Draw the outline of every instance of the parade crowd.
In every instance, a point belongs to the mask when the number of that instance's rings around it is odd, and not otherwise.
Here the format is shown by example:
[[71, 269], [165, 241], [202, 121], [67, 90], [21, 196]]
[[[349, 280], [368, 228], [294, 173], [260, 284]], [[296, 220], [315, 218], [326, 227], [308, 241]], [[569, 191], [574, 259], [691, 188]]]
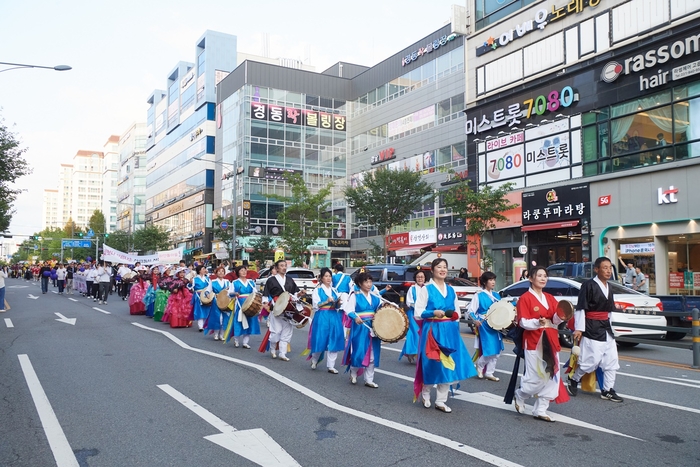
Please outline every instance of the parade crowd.
[[[41, 281], [42, 293], [46, 293], [51, 282], [59, 294], [78, 294], [104, 305], [113, 293], [128, 304], [131, 315], [143, 315], [176, 328], [196, 327], [205, 336], [249, 350], [251, 336], [261, 335], [261, 328], [268, 328], [260, 340], [258, 350], [280, 361], [288, 361], [294, 329], [310, 326], [307, 346], [303, 353], [315, 371], [324, 359], [327, 373], [336, 375], [339, 356], [352, 385], [362, 377], [365, 386], [376, 389], [375, 368], [379, 368], [383, 342], [405, 341], [399, 357], [415, 367], [414, 400], [445, 413], [453, 412], [447, 403], [450, 390], [458, 388], [461, 381], [474, 377], [488, 381], [499, 381], [494, 372], [498, 358], [504, 350], [503, 340], [505, 331], [515, 344], [516, 360], [504, 402], [513, 403], [517, 413], [524, 413], [526, 399], [535, 398], [532, 414], [538, 420], [553, 422], [554, 418], [547, 412], [550, 402], [563, 403], [578, 394], [579, 385], [588, 391], [597, 380], [602, 399], [622, 403], [614, 388], [616, 372], [619, 368], [617, 351], [610, 323], [610, 314], [615, 308], [612, 291], [608, 284], [613, 272], [611, 261], [601, 257], [593, 264], [596, 276], [582, 285], [574, 315], [576, 345], [568, 362], [563, 367], [559, 360], [558, 324], [571, 318], [553, 296], [543, 291], [547, 281], [547, 270], [537, 265], [529, 271], [530, 290], [517, 299], [515, 317], [508, 329], [492, 329], [488, 319], [489, 311], [504, 302], [495, 290], [496, 274], [487, 271], [480, 276], [481, 291], [474, 295], [466, 311], [475, 323], [476, 335], [473, 355], [468, 351], [460, 334], [461, 311], [454, 289], [447, 283], [448, 263], [439, 257], [427, 268], [416, 273], [415, 282], [406, 293], [406, 311], [381, 297], [386, 290], [377, 290], [369, 273], [362, 270], [352, 279], [340, 264], [320, 270], [318, 286], [311, 291], [301, 290], [287, 273], [287, 261], [275, 261], [261, 294], [256, 289], [257, 272], [245, 262], [233, 269], [221, 264], [210, 273], [205, 264], [144, 266], [93, 262], [58, 264], [15, 265], [0, 272], [0, 287], [7, 276]], [[384, 323], [393, 324], [396, 318], [402, 328], [398, 336], [385, 335]], [[525, 368], [519, 384], [517, 380], [521, 357]]]

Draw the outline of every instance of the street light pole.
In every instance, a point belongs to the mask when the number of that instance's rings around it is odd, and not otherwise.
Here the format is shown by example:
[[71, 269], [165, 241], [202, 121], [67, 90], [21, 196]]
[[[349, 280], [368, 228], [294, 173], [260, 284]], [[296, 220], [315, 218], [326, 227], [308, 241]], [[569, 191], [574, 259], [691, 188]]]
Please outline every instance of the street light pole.
[[67, 71], [73, 68], [67, 65], [46, 66], [23, 64], [3, 62], [0, 62], [0, 65], [6, 65], [11, 67], [1, 70], [0, 69], [0, 73], [11, 70], [15, 69], [26, 68], [34, 68], [51, 69], [57, 71]]

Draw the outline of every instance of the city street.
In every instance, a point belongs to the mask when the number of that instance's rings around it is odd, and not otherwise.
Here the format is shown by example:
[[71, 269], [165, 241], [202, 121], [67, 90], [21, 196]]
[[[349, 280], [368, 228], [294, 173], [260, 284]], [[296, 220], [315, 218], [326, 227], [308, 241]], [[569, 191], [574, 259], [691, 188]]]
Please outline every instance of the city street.
[[[0, 315], [0, 465], [5, 466], [273, 466], [339, 466], [494, 465], [555, 466], [583, 463], [586, 467], [620, 465], [700, 465], [700, 372], [691, 368], [691, 351], [644, 345], [622, 350], [616, 389], [625, 402], [618, 404], [599, 399], [598, 394], [580, 393], [568, 403], [549, 407], [557, 423], [539, 422], [530, 415], [531, 399], [525, 416], [502, 402], [514, 360], [510, 344], [498, 362], [499, 383], [475, 379], [464, 381], [448, 402], [454, 411], [448, 415], [412, 402], [414, 366], [398, 359], [401, 343], [384, 345], [376, 378], [379, 389], [351, 385], [343, 367], [338, 375], [326, 373], [324, 360], [314, 372], [301, 353], [306, 346], [308, 327], [294, 332], [290, 363], [257, 352], [262, 336], [253, 336], [250, 350], [223, 345], [193, 328], [175, 329], [143, 316], [130, 316], [127, 304], [113, 294], [105, 306], [78, 295], [57, 295], [53, 287], [43, 296], [38, 283], [7, 278], [7, 300], [13, 309]], [[465, 344], [472, 353], [474, 339], [463, 324]], [[569, 352], [561, 352], [561, 361], [566, 361]]]

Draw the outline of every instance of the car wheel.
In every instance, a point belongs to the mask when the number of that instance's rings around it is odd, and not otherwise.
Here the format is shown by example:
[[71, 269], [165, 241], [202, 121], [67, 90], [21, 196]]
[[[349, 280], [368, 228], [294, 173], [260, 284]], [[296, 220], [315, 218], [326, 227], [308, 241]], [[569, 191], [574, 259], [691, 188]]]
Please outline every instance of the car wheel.
[[573, 348], [573, 334], [569, 332], [565, 322], [560, 323], [558, 327], [559, 331], [567, 331], [565, 332], [559, 332], [559, 340], [561, 347], [566, 348]]
[[618, 347], [625, 348], [631, 348], [636, 346], [640, 344], [637, 342], [617, 341], [616, 344], [617, 342]]

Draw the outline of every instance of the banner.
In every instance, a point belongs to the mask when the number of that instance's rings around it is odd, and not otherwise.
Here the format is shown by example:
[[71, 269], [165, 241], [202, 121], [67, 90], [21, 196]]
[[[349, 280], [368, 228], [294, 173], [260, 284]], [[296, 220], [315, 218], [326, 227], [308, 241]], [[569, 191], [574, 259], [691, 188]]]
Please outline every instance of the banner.
[[142, 256], [125, 253], [103, 244], [103, 254], [102, 259], [109, 262], [116, 263], [134, 264], [139, 262], [145, 265], [160, 263], [165, 264], [173, 264], [178, 262], [182, 259], [183, 249], [179, 248], [172, 250], [160, 251], [153, 255]]

